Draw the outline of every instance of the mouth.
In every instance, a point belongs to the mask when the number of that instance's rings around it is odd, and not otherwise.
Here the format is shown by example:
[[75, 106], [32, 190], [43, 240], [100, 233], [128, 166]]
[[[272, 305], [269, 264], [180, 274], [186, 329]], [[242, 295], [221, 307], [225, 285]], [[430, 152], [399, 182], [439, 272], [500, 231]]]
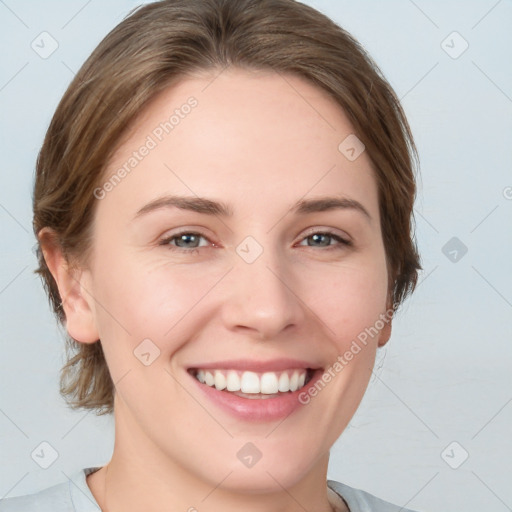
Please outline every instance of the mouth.
[[[208, 363], [199, 363], [186, 369], [192, 384], [197, 387], [199, 393], [214, 407], [241, 421], [252, 422], [264, 422], [281, 421], [304, 408], [304, 402], [300, 400], [301, 394], [306, 393], [305, 388], [315, 385], [323, 374], [323, 369], [310, 362], [287, 358], [280, 358], [266, 361], [250, 359], [227, 360]], [[308, 414], [311, 409], [307, 407], [307, 411], [300, 414]]]
[[307, 368], [296, 368], [292, 367], [281, 371], [253, 371], [230, 368], [191, 368], [187, 371], [200, 383], [221, 392], [227, 393], [248, 399], [263, 399], [276, 398], [299, 391], [307, 386], [319, 369]]

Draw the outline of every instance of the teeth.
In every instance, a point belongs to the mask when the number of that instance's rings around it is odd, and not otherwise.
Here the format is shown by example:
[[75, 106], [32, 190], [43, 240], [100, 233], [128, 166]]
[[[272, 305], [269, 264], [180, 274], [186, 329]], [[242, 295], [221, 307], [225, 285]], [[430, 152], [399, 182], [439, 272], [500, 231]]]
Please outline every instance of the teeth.
[[295, 371], [292, 375], [291, 379], [290, 380], [290, 389], [292, 392], [297, 390], [298, 388], [298, 372]]
[[289, 391], [290, 387], [290, 381], [289, 377], [287, 373], [282, 373], [279, 379], [278, 386], [278, 390], [282, 392], [284, 392]]
[[242, 374], [241, 385], [241, 391], [244, 393], [260, 393], [260, 380], [257, 374], [253, 372], [247, 371]]
[[272, 372], [267, 372], [262, 375], [261, 380], [260, 387], [261, 393], [266, 394], [274, 394], [279, 391], [278, 384], [278, 379], [276, 374]]
[[209, 386], [213, 386], [215, 381], [214, 377], [209, 371], [205, 372], [204, 378], [205, 384], [207, 384]]
[[215, 378], [214, 383], [217, 390], [221, 390], [225, 389], [227, 385], [226, 378], [223, 373], [219, 371], [215, 371]]
[[238, 391], [241, 389], [240, 380], [238, 373], [232, 370], [227, 373], [227, 390], [230, 391]]
[[281, 372], [267, 372], [260, 374], [250, 371], [241, 372], [234, 370], [203, 370], [199, 369], [196, 374], [197, 380], [211, 387], [215, 387], [218, 390], [225, 390], [231, 392], [240, 392], [246, 394], [255, 394], [274, 395], [280, 392], [293, 392], [303, 387], [305, 383], [307, 375], [306, 369], [294, 369]]

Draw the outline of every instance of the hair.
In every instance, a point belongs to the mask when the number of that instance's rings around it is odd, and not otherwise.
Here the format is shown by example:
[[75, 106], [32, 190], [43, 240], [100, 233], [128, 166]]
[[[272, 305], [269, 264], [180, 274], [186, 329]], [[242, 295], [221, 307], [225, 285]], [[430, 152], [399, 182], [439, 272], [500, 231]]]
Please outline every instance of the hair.
[[[193, 73], [219, 70], [229, 66], [250, 70], [272, 71], [299, 76], [327, 92], [345, 112], [373, 165], [378, 189], [381, 224], [390, 284], [390, 296], [395, 310], [416, 287], [420, 262], [414, 238], [415, 165], [418, 161], [417, 152], [408, 123], [397, 96], [373, 60], [353, 37], [329, 18], [312, 8], [294, 0], [165, 0], [144, 5], [133, 11], [101, 41], [73, 79], [56, 109], [37, 159], [34, 193], [34, 231], [37, 237], [43, 227], [49, 228], [69, 261], [85, 261], [93, 240], [91, 229], [97, 199], [93, 192], [100, 183], [109, 159], [145, 107], [159, 93]], [[113, 413], [115, 388], [100, 343], [81, 343], [66, 335], [67, 362], [61, 370], [60, 393], [71, 408], [95, 409], [97, 415]], [[58, 321], [64, 325], [66, 319], [57, 285], [45, 261], [39, 240], [37, 252], [39, 273]]]

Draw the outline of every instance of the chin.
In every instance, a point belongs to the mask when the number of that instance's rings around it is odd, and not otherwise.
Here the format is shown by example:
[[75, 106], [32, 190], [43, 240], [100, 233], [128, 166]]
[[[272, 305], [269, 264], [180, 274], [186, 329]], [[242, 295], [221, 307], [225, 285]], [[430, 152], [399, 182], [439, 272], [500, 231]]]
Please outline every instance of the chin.
[[[258, 444], [260, 448], [259, 454], [253, 445], [236, 442], [243, 447], [237, 452], [237, 460], [231, 465], [217, 464], [216, 475], [229, 475], [222, 483], [222, 488], [233, 492], [248, 493], [265, 493], [282, 492], [283, 488], [290, 488], [298, 484], [323, 462], [320, 452], [316, 458], [313, 453], [314, 448], [304, 443], [305, 439], [295, 443], [288, 442], [289, 446], [283, 447], [284, 442], [278, 439], [273, 443], [263, 439]], [[327, 470], [328, 452], [326, 452], [325, 461], [325, 470]], [[245, 453], [252, 454], [253, 458], [249, 457], [244, 461]], [[218, 480], [213, 485], [218, 485]], [[225, 466], [221, 470], [220, 465]]]
[[[253, 494], [267, 494], [277, 492], [282, 492], [283, 488], [289, 489], [300, 483], [307, 473], [307, 471], [301, 471], [295, 466], [295, 461], [291, 460], [285, 465], [279, 468], [273, 465], [248, 468], [237, 467], [222, 484], [221, 487], [230, 492]], [[218, 485], [217, 481], [214, 485]]]

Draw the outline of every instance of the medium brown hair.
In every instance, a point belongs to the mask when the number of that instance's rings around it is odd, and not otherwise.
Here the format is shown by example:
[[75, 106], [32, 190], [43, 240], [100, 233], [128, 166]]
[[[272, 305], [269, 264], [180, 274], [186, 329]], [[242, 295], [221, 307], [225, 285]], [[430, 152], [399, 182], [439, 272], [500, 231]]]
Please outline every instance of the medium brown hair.
[[[38, 157], [34, 195], [34, 230], [37, 236], [43, 227], [50, 227], [68, 259], [84, 261], [92, 242], [91, 227], [96, 201], [93, 191], [100, 185], [107, 163], [136, 117], [157, 94], [196, 71], [221, 70], [227, 66], [294, 74], [327, 91], [345, 112], [373, 164], [378, 187], [381, 225], [390, 279], [390, 298], [397, 306], [415, 289], [420, 264], [413, 233], [413, 207], [416, 191], [414, 170], [417, 154], [408, 124], [397, 97], [377, 66], [355, 39], [326, 16], [312, 8], [293, 0], [163, 0], [138, 8], [108, 34], [83, 65], [67, 89], [53, 117]], [[61, 372], [60, 393], [72, 408], [96, 409], [96, 414], [113, 413], [114, 387], [99, 341], [92, 344], [80, 343], [67, 336], [68, 359]], [[59, 322], [66, 323], [58, 289], [39, 247], [38, 252], [39, 269], [48, 295]]]

